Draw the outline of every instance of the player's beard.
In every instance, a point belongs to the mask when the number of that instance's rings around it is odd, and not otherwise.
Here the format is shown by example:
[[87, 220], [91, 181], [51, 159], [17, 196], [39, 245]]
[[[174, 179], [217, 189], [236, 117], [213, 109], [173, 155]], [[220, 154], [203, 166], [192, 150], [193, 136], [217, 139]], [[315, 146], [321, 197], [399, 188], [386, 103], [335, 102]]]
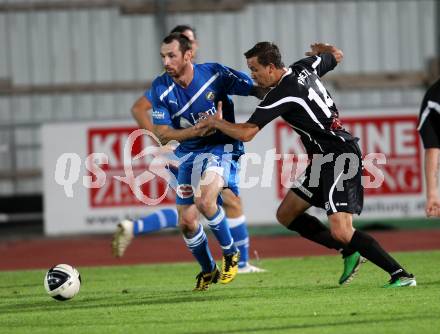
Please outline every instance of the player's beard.
[[167, 74], [174, 78], [177, 76], [177, 70], [175, 69], [165, 67], [165, 72], [166, 70]]
[[186, 64], [184, 63], [179, 66], [173, 67], [165, 67], [165, 70], [169, 76], [173, 78], [173, 80], [177, 81], [186, 75], [184, 74], [187, 73], [188, 65], [189, 67], [191, 63]]
[[181, 66], [171, 67], [165, 67], [165, 70], [169, 76], [170, 75], [173, 79], [178, 79], [184, 75], [185, 71], [185, 65], [179, 65]]

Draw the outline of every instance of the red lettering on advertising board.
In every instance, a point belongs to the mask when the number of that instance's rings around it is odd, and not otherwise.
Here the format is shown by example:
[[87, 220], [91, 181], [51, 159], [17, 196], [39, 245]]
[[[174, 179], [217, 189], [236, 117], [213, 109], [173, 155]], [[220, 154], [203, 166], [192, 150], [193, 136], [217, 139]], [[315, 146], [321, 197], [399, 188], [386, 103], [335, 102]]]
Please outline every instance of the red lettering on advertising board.
[[[396, 115], [392, 116], [348, 117], [342, 118], [343, 127], [360, 139], [359, 144], [364, 156], [371, 153], [383, 153], [386, 158], [386, 165], [374, 165], [383, 172], [384, 178], [383, 184], [377, 188], [365, 188], [365, 196], [420, 194], [422, 190], [422, 173], [420, 140], [416, 130], [417, 120], [417, 115]], [[275, 124], [275, 140], [277, 153], [284, 154], [300, 154], [305, 152], [297, 133], [284, 122], [280, 121]], [[287, 175], [282, 173], [286, 163], [298, 164], [298, 158], [291, 159], [287, 162], [284, 156], [277, 163], [278, 185], [277, 194], [280, 199], [284, 197], [287, 190], [286, 183], [286, 178], [294, 179], [293, 175]], [[298, 177], [297, 168], [292, 169]], [[371, 176], [368, 172], [364, 172], [364, 176]], [[299, 167], [304, 170], [304, 165]]]
[[343, 118], [343, 123], [344, 127], [360, 140], [359, 144], [364, 155], [371, 153], [383, 153], [388, 161], [383, 165], [377, 165], [384, 175], [384, 182], [379, 188], [365, 188], [365, 195], [399, 195], [420, 194], [422, 190], [422, 167], [421, 162], [420, 139], [416, 129], [417, 125], [417, 115], [396, 115], [394, 116], [360, 117], [349, 117]]
[[[101, 188], [89, 188], [89, 202], [91, 207], [96, 208], [103, 207], [136, 206], [144, 205], [135, 195], [129, 185], [115, 178], [115, 176], [125, 176], [124, 165], [124, 160], [130, 159], [133, 172], [135, 177], [145, 171], [157, 168], [165, 168], [165, 165], [159, 166], [152, 166], [151, 162], [154, 156], [147, 154], [142, 159], [132, 159], [146, 147], [159, 146], [151, 137], [144, 135], [136, 138], [132, 146], [131, 152], [124, 158], [124, 148], [127, 143], [130, 133], [138, 129], [130, 127], [113, 127], [111, 128], [101, 128], [89, 129], [88, 134], [88, 154], [95, 153], [104, 153], [108, 158], [108, 164], [104, 164], [99, 166], [106, 174], [106, 179], [105, 183]], [[153, 179], [143, 184], [139, 187], [139, 191], [151, 198], [159, 198], [167, 189], [167, 181], [159, 177], [154, 177]], [[168, 190], [167, 196], [160, 204], [174, 204], [174, 193]], [[92, 178], [95, 182], [96, 176], [93, 172], [88, 173]]]

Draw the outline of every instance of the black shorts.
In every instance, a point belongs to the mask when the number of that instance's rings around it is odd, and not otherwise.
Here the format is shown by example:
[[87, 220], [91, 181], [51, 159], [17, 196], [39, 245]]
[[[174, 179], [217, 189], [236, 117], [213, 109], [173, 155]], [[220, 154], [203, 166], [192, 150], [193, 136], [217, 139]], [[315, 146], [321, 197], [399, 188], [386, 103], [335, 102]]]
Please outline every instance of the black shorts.
[[325, 209], [328, 215], [338, 212], [343, 212], [360, 214], [363, 207], [363, 194], [364, 192], [362, 184], [362, 156], [357, 142], [346, 142], [336, 147], [333, 153], [325, 154], [315, 154], [305, 172], [295, 181], [291, 190], [311, 205]]

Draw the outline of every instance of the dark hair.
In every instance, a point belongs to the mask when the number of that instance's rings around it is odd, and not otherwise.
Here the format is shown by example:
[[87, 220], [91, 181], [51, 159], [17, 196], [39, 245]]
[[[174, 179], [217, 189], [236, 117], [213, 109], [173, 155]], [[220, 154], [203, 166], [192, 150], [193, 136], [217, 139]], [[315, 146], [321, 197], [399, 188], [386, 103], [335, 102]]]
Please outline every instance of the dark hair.
[[176, 32], [170, 34], [163, 39], [162, 43], [166, 44], [170, 44], [171, 43], [175, 40], [179, 43], [179, 48], [183, 55], [187, 51], [192, 49], [192, 45], [189, 39], [184, 35], [180, 33]]
[[264, 66], [268, 66], [269, 64], [273, 64], [277, 68], [283, 68], [284, 64], [281, 59], [281, 55], [278, 47], [274, 43], [268, 42], [259, 42], [252, 48], [244, 53], [246, 60], [253, 57], [257, 57], [258, 63]]
[[196, 33], [196, 29], [188, 25], [177, 25], [170, 31], [170, 35], [172, 33], [183, 33], [188, 30], [192, 31], [193, 34], [195, 39], [197, 39]]

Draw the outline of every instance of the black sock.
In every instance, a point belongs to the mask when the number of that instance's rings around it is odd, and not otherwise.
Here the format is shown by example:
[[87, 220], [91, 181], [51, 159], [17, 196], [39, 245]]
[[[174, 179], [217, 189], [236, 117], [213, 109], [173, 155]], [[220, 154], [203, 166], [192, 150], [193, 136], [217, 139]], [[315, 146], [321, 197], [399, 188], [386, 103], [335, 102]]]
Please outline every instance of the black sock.
[[393, 277], [409, 276], [408, 272], [406, 272], [398, 262], [389, 254], [385, 251], [375, 239], [369, 235], [363, 232], [356, 230], [349, 244], [350, 247], [357, 250], [361, 255], [369, 260], [387, 272]]
[[334, 249], [340, 252], [345, 257], [351, 255], [356, 251], [334, 239], [331, 235], [329, 228], [322, 223], [319, 219], [306, 213], [303, 213], [290, 223], [290, 225], [286, 227], [290, 230], [298, 232], [301, 236], [307, 239], [317, 243], [331, 249]]

